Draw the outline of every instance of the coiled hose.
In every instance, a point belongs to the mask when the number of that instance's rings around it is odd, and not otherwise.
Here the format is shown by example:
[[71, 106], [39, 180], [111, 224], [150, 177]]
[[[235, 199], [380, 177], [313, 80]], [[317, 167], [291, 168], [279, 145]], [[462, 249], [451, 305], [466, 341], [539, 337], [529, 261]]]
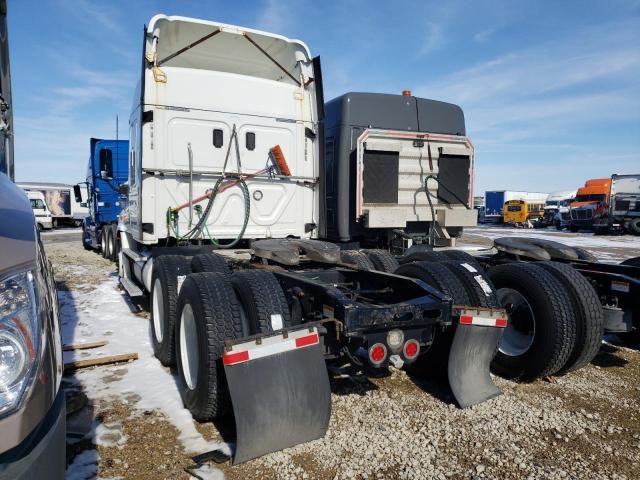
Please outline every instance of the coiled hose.
[[244, 216], [242, 228], [236, 238], [229, 243], [223, 244], [211, 236], [206, 225], [216, 197], [226, 179], [222, 177], [218, 179], [213, 188], [206, 206], [194, 227], [181, 237], [179, 234], [177, 223], [177, 219], [174, 215], [170, 207], [167, 211], [167, 223], [171, 228], [177, 240], [190, 240], [195, 239], [206, 232], [207, 236], [214, 245], [222, 249], [226, 249], [234, 247], [243, 237], [250, 218], [250, 196], [248, 187], [244, 179], [240, 178], [234, 180], [234, 185], [238, 185], [242, 191], [244, 203]]

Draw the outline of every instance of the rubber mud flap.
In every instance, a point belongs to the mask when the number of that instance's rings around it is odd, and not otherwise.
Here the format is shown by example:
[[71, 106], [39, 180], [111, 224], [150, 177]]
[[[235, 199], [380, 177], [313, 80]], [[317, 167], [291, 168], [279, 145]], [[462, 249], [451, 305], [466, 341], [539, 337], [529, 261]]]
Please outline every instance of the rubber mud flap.
[[501, 390], [495, 385], [490, 375], [490, 364], [496, 352], [504, 329], [492, 327], [458, 324], [456, 328], [449, 356], [448, 367], [448, 376], [450, 387], [455, 398], [461, 408], [466, 408], [493, 398], [501, 394]]
[[260, 456], [323, 437], [328, 427], [331, 409], [330, 387], [328, 374], [320, 344], [258, 358], [234, 365], [225, 365], [225, 372], [232, 403], [236, 428], [236, 446], [233, 458], [233, 464], [239, 464]]

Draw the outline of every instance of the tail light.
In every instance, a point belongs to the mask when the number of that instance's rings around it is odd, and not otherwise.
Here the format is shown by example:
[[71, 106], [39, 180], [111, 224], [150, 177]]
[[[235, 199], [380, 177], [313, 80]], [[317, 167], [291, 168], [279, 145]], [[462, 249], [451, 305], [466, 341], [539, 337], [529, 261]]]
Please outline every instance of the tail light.
[[372, 365], [377, 366], [381, 365], [385, 360], [387, 356], [387, 349], [385, 345], [381, 343], [376, 343], [369, 348], [368, 353], [369, 360]]
[[403, 348], [403, 352], [404, 356], [407, 361], [411, 361], [415, 360], [418, 356], [420, 351], [420, 346], [417, 340], [411, 339], [406, 341]]

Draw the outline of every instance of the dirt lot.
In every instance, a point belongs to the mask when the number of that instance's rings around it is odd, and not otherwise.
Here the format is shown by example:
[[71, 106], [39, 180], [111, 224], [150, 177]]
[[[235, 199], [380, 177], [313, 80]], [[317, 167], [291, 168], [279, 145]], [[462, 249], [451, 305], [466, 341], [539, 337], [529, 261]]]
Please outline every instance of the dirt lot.
[[[206, 446], [233, 441], [233, 425], [229, 422], [217, 424], [185, 424], [183, 409], [174, 401], [175, 389], [170, 372], [149, 356], [149, 338], [139, 338], [139, 361], [121, 365], [95, 368], [69, 377], [65, 383], [69, 391], [81, 392], [88, 397], [87, 405], [69, 416], [68, 478], [79, 479], [99, 477], [140, 479], [179, 478], [203, 478], [332, 479], [515, 478], [640, 479], [640, 351], [605, 343], [592, 365], [550, 383], [542, 381], [525, 385], [495, 378], [504, 395], [468, 410], [457, 409], [446, 386], [410, 378], [404, 371], [393, 370], [381, 378], [354, 377], [332, 381], [332, 417], [327, 435], [322, 439], [275, 453], [234, 468], [228, 464], [206, 465], [187, 473], [195, 465], [190, 456]], [[112, 345], [131, 345], [130, 335], [148, 330], [148, 315], [116, 291], [115, 267], [97, 254], [82, 250], [77, 232], [45, 236], [45, 243], [68, 314], [72, 310], [77, 318], [65, 320], [74, 328], [107, 338]], [[594, 250], [606, 259], [640, 255], [640, 243], [624, 245], [624, 249], [594, 246]], [[473, 229], [465, 235], [462, 245], [488, 246], [494, 230]], [[129, 378], [157, 378], [165, 383], [166, 396], [141, 384], [119, 388]], [[567, 243], [599, 240], [579, 234], [567, 236]]]

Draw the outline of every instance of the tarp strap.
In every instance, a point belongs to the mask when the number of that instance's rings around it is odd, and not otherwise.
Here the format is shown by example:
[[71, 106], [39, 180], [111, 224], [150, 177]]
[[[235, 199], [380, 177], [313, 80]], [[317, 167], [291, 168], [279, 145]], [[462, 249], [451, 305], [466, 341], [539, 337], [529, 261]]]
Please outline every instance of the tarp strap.
[[302, 83], [297, 79], [283, 66], [274, 58], [259, 45], [246, 33], [243, 33], [243, 36], [262, 53], [290, 78], [299, 86], [302, 86]]
[[209, 39], [221, 32], [219, 28], [184, 47], [170, 55], [157, 62], [157, 66], [160, 66], [170, 60], [178, 56], [192, 48]]

